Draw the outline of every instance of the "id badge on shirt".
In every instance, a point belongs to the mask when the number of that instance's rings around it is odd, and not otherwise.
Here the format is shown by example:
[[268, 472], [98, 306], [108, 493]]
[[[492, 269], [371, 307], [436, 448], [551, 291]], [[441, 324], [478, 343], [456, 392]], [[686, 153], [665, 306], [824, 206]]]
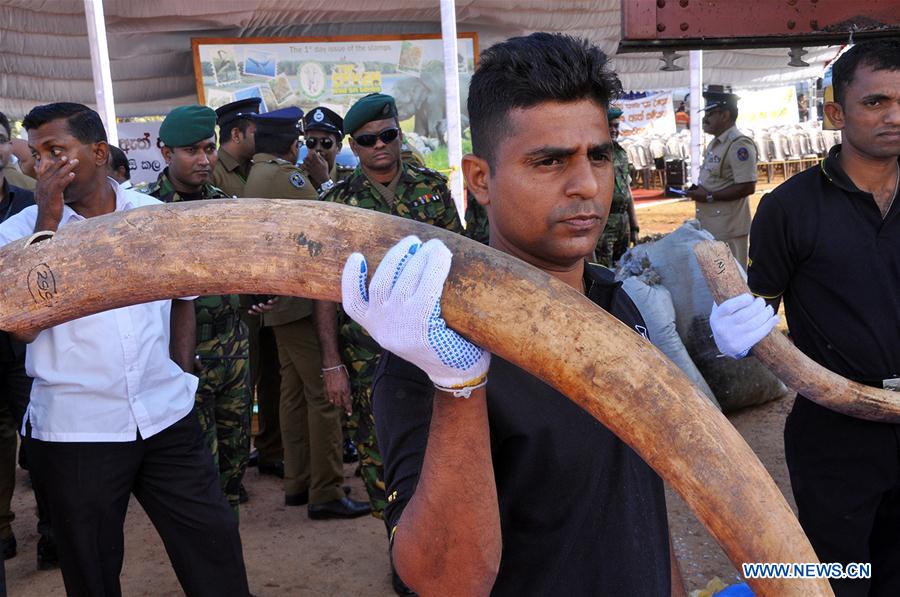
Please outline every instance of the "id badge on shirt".
[[883, 388], [888, 390], [900, 392], [900, 377], [896, 378], [888, 379], [883, 380]]

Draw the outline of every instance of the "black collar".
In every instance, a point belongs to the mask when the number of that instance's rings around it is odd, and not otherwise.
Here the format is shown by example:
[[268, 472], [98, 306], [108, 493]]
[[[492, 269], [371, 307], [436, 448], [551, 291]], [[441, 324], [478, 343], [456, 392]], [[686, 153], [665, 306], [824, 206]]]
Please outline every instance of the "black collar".
[[[830, 149], [829, 154], [821, 164], [820, 169], [821, 173], [832, 183], [839, 188], [850, 193], [859, 193], [869, 195], [871, 194], [858, 188], [852, 180], [846, 173], [841, 166], [839, 160], [839, 156], [841, 149], [841, 144], [837, 144]], [[900, 163], [900, 157], [897, 162]]]

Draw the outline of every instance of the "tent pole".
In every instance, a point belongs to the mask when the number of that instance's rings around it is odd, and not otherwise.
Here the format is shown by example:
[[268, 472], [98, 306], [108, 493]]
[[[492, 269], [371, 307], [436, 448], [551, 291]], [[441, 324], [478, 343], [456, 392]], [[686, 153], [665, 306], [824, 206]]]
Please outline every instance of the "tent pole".
[[458, 53], [455, 0], [440, 0], [444, 66], [446, 113], [450, 191], [463, 227], [465, 227], [465, 203], [463, 179], [461, 170], [462, 148], [461, 114], [459, 84]]
[[806, 121], [809, 123], [813, 123], [817, 122], [817, 98], [816, 79], [812, 77], [808, 82], [807, 102], [808, 108], [807, 117]]
[[702, 50], [690, 50], [690, 108], [691, 158], [691, 179], [695, 184], [699, 182], [700, 162], [701, 162], [702, 132], [700, 110], [703, 104], [702, 67]]
[[118, 145], [118, 136], [107, 42], [106, 29], [103, 5], [103, 0], [84, 0], [85, 12], [91, 56], [93, 77], [97, 110], [106, 128], [108, 139], [111, 144]]

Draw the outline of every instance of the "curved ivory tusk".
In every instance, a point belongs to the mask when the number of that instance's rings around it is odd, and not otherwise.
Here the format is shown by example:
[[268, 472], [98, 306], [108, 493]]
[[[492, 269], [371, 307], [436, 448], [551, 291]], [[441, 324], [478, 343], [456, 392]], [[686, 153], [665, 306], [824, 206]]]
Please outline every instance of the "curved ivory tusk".
[[[817, 557], [775, 483], [734, 428], [663, 354], [579, 293], [549, 275], [518, 260], [451, 233], [413, 221], [334, 204], [302, 201], [242, 199], [165, 204], [102, 216], [64, 227], [52, 239], [26, 247], [20, 240], [0, 249], [0, 329], [17, 331], [53, 325], [105, 309], [170, 297], [227, 293], [273, 293], [339, 301], [342, 263], [353, 250], [363, 252], [373, 268], [393, 244], [406, 235], [442, 239], [455, 255], [442, 300], [442, 311], [449, 325], [482, 346], [550, 383], [626, 441], [683, 497], [740, 569], [742, 562], [817, 562]], [[786, 596], [832, 595], [827, 580], [750, 580], [757, 595]]]
[[[779, 330], [774, 330], [752, 348], [752, 354], [789, 387], [818, 404], [845, 415], [872, 421], [900, 423], [900, 393], [868, 386], [847, 379], [821, 366], [799, 350]], [[702, 271], [717, 303], [750, 291], [746, 283], [738, 270], [731, 252], [725, 243], [711, 241], [705, 241], [695, 245], [694, 250]]]

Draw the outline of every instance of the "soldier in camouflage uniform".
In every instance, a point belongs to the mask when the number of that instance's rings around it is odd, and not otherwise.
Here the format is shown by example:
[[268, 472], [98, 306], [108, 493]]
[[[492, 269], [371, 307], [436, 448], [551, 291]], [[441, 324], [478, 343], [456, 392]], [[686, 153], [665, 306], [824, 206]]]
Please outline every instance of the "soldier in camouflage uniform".
[[[196, 370], [200, 380], [196, 396], [196, 411], [207, 444], [218, 466], [222, 488], [231, 506], [237, 515], [240, 498], [240, 485], [249, 459], [251, 398], [249, 390], [248, 335], [246, 325], [240, 320], [239, 295], [203, 296], [194, 301], [197, 327]], [[161, 126], [160, 137], [165, 145], [162, 150], [167, 166], [147, 193], [164, 202], [227, 198], [226, 194], [210, 183], [212, 171], [217, 159], [215, 132], [216, 114], [209, 108], [196, 105], [173, 109]], [[182, 126], [184, 119], [195, 124], [199, 122], [209, 125], [198, 128], [199, 139], [169, 132]], [[166, 139], [178, 139], [178, 145], [170, 146]]]
[[[349, 110], [344, 120], [345, 131], [351, 134], [350, 144], [361, 163], [349, 178], [337, 184], [324, 196], [324, 200], [400, 216], [437, 226], [456, 233], [464, 233], [445, 178], [440, 174], [401, 160], [401, 136], [393, 97], [381, 94], [372, 94], [362, 99]], [[353, 419], [357, 427], [356, 444], [360, 460], [361, 474], [367, 490], [374, 515], [381, 518], [386, 503], [382, 461], [377, 446], [371, 403], [371, 385], [381, 348], [359, 325], [340, 312], [335, 323], [335, 308], [329, 303], [317, 303], [316, 310], [322, 347], [326, 394], [337, 403], [342, 399], [337, 396], [346, 382], [342, 377], [349, 374], [349, 391], [352, 402]], [[471, 236], [479, 231], [484, 235], [476, 240], [486, 242], [487, 221], [482, 207], [472, 200], [467, 211], [467, 233]], [[346, 369], [337, 369], [341, 363]]]
[[610, 134], [613, 141], [613, 160], [615, 176], [614, 191], [607, 223], [596, 248], [596, 261], [604, 266], [612, 268], [621, 256], [626, 252], [630, 245], [637, 241], [639, 230], [635, 213], [634, 204], [630, 189], [629, 163], [626, 150], [617, 141], [622, 110], [611, 106], [607, 112]]

